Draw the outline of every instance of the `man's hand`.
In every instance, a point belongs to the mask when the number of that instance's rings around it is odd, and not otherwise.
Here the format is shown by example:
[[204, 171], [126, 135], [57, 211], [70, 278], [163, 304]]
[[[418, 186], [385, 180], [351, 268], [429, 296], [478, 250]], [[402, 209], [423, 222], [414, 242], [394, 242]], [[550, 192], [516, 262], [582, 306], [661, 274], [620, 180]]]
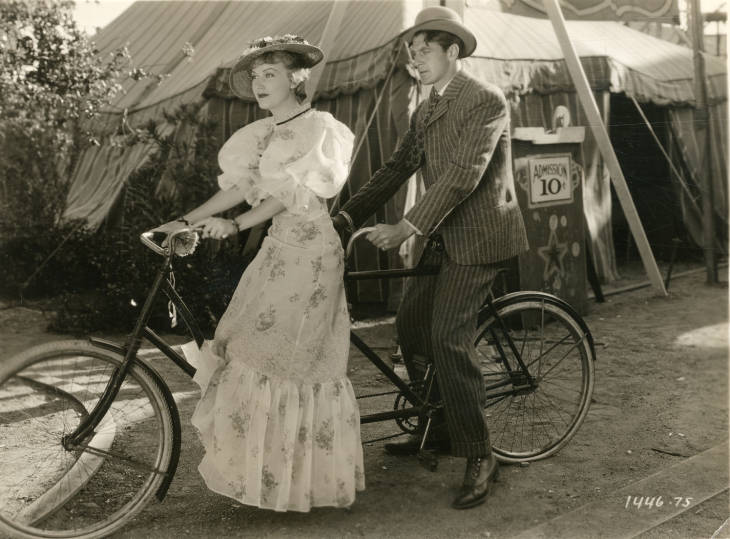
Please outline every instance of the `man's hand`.
[[415, 232], [412, 227], [407, 224], [403, 219], [395, 225], [381, 224], [377, 224], [374, 230], [367, 235], [367, 239], [375, 246], [382, 250], [396, 248]]

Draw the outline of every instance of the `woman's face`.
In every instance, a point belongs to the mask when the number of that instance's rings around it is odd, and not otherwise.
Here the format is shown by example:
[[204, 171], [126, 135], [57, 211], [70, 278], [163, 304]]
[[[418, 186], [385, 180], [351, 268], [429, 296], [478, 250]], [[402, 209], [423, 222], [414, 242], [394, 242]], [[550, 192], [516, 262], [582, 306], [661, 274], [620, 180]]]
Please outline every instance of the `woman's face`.
[[254, 65], [251, 70], [252, 78], [252, 88], [258, 103], [261, 108], [269, 110], [277, 108], [293, 97], [293, 90], [291, 81], [289, 77], [289, 71], [283, 63], [279, 62], [275, 63], [259, 63]]

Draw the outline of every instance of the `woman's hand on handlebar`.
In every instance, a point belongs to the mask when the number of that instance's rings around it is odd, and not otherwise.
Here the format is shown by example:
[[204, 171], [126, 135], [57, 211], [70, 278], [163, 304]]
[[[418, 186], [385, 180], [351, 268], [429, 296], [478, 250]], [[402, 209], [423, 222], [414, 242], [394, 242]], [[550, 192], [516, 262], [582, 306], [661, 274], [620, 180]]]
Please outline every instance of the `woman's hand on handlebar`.
[[351, 229], [347, 220], [340, 214], [336, 214], [332, 219], [332, 223], [335, 230], [338, 234], [340, 238], [343, 248], [347, 245], [353, 231]]
[[150, 232], [154, 232], [163, 233], [167, 235], [167, 238], [161, 243], [162, 247], [166, 247], [168, 242], [169, 235], [179, 230], [188, 227], [184, 222], [178, 220], [174, 220], [163, 224], [151, 230]]
[[177, 220], [171, 221], [163, 224], [151, 230], [151, 232], [159, 232], [164, 233], [169, 235], [171, 233], [186, 227], [188, 226], [184, 222]]
[[223, 239], [229, 236], [237, 234], [240, 230], [232, 219], [226, 219], [214, 217], [210, 217], [197, 222], [194, 226], [202, 231], [203, 238]]

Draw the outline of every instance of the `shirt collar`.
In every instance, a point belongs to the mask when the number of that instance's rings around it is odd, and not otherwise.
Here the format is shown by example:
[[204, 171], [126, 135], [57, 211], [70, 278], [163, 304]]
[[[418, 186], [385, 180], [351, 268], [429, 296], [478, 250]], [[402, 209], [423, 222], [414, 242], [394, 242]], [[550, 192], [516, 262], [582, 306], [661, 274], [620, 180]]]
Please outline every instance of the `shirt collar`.
[[454, 74], [440, 90], [437, 90], [438, 95], [441, 97], [445, 94], [444, 93], [449, 85], [459, 73], [461, 69], [457, 69], [457, 70]]

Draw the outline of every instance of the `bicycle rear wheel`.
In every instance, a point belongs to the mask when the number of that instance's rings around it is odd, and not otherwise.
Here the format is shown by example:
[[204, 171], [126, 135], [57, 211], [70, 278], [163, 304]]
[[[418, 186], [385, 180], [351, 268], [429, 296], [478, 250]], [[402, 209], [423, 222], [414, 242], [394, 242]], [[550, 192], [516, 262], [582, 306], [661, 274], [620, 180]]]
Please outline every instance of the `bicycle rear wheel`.
[[480, 324], [475, 343], [487, 390], [486, 412], [493, 450], [499, 459], [506, 462], [532, 461], [548, 457], [561, 449], [576, 433], [583, 421], [589, 408], [594, 385], [594, 356], [591, 337], [584, 323], [561, 300], [550, 295], [537, 292], [515, 293], [496, 302], [496, 309], [510, 337], [534, 381], [531, 386], [527, 376], [521, 369], [498, 320], [486, 311], [484, 321]]
[[92, 538], [105, 536], [122, 526], [143, 508], [160, 486], [168, 472], [173, 472], [179, 452], [179, 426], [176, 411], [170, 406], [157, 374], [141, 362], [134, 362], [107, 414], [91, 435], [76, 447], [64, 447], [63, 436], [73, 432], [102, 396], [113, 372], [123, 360], [122, 355], [85, 341], [66, 341], [50, 343], [33, 348], [0, 364], [0, 530], [18, 537]]

